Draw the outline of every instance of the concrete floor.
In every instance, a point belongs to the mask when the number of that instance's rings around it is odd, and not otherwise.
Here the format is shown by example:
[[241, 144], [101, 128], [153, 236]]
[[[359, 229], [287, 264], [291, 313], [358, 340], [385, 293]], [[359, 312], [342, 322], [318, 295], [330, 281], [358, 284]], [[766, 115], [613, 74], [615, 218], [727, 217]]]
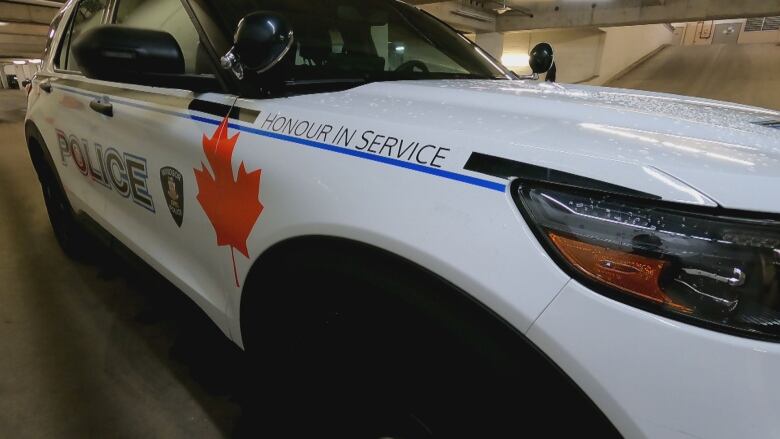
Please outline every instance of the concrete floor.
[[607, 86], [671, 93], [715, 99], [780, 110], [780, 45], [772, 44], [728, 45], [719, 44], [702, 46], [668, 47], [618, 79], [610, 82]]
[[0, 91], [0, 280], [0, 414], [0, 437], [27, 438], [148, 438], [212, 438], [232, 436], [242, 429], [240, 392], [244, 363], [242, 355], [183, 295], [128, 269], [117, 257], [101, 257], [99, 263], [81, 264], [68, 260], [59, 249], [51, 231], [40, 190], [23, 141], [24, 94], [17, 90]]

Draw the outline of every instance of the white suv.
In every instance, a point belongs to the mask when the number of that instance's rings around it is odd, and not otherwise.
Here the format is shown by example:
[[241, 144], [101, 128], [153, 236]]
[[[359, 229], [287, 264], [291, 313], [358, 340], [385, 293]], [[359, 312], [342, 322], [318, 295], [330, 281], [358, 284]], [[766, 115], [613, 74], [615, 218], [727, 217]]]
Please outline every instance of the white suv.
[[[42, 71], [36, 76], [29, 99], [26, 134], [56, 237], [69, 256], [84, 256], [93, 231], [132, 252], [194, 300], [227, 336], [252, 355], [260, 401], [279, 408], [280, 420], [310, 414], [285, 426], [292, 437], [305, 428], [363, 437], [504, 437], [542, 430], [550, 437], [573, 429], [605, 436], [684, 438], [776, 437], [780, 435], [780, 291], [780, 114], [774, 111], [677, 96], [559, 84], [519, 78], [449, 27], [413, 7], [391, 0], [71, 0], [54, 21]], [[530, 57], [540, 75], [554, 66], [550, 46], [540, 45]], [[305, 421], [322, 414], [315, 428]]]

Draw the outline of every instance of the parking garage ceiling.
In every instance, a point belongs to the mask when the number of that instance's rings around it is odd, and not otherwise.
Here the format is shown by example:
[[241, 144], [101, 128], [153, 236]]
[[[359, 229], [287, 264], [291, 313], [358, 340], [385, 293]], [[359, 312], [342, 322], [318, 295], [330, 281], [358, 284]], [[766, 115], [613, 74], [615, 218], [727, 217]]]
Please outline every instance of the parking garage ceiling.
[[[780, 16], [780, 0], [536, 0], [406, 0], [410, 3], [418, 5], [459, 29], [468, 32], [504, 32], [533, 29], [591, 26], [612, 26], [753, 17]], [[0, 61], [15, 58], [39, 58], [45, 44], [48, 25], [65, 0], [0, 0]]]
[[410, 3], [417, 4], [463, 31], [503, 32], [534, 29], [591, 26], [618, 26], [659, 23], [686, 22], [705, 20], [775, 16], [780, 15], [780, 0], [560, 0], [455, 0], [447, 1], [425, 0], [406, 0]]
[[0, 57], [7, 59], [16, 58], [39, 58], [44, 48], [49, 24], [59, 9], [65, 1], [25, 0], [1, 0], [0, 5]]

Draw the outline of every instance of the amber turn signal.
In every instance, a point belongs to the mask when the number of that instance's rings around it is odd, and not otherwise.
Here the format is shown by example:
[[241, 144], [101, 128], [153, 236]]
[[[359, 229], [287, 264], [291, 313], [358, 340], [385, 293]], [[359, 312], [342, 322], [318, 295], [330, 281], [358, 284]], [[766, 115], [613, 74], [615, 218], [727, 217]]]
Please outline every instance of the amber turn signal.
[[676, 304], [659, 286], [660, 277], [668, 262], [660, 260], [606, 248], [562, 236], [555, 233], [548, 233], [551, 241], [570, 264], [592, 279], [626, 292], [657, 303], [671, 306], [685, 312], [687, 307]]
[[518, 180], [513, 181], [513, 194], [521, 212], [545, 248], [561, 268], [594, 292], [653, 313], [692, 324], [750, 337], [780, 342], [780, 269], [777, 264], [780, 245], [780, 216], [743, 218], [744, 212], [702, 208], [651, 200], [641, 195], [617, 194], [583, 188]]

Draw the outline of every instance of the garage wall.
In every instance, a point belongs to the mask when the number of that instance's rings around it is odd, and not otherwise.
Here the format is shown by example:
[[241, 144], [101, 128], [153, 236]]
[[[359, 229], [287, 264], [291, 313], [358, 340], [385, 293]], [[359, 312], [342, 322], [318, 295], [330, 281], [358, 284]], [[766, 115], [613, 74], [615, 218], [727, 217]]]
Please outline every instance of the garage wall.
[[743, 31], [738, 40], [739, 44], [769, 43], [780, 43], [780, 31], [765, 31], [745, 32]]
[[21, 81], [27, 79], [31, 79], [32, 77], [39, 69], [38, 65], [29, 64], [23, 65], [6, 64], [3, 68], [6, 74], [16, 75], [20, 82]]
[[[558, 69], [558, 81], [566, 83], [585, 83], [599, 85], [603, 84], [622, 71], [664, 45], [673, 43], [675, 36], [673, 30], [665, 25], [656, 24], [650, 25], [623, 27], [531, 31], [507, 33], [504, 42], [504, 56], [509, 55], [527, 54], [532, 46], [540, 42], [550, 42], [556, 51], [556, 62]], [[528, 66], [507, 66], [521, 74], [530, 73]]]
[[588, 84], [600, 85], [605, 83], [626, 69], [663, 46], [672, 44], [675, 38], [674, 31], [668, 26], [659, 24], [637, 26], [602, 28], [606, 35], [598, 77]]
[[[743, 31], [740, 36], [738, 40], [739, 44], [770, 43], [780, 43], [780, 30], [776, 30], [772, 31], [755, 31], [747, 32]], [[747, 20], [741, 20], [746, 24]], [[743, 27], [744, 30], [744, 24]]]
[[687, 23], [685, 28], [683, 40], [683, 45], [706, 45], [711, 44], [714, 32], [714, 22], [710, 21], [705, 22], [699, 22]]
[[[732, 23], [740, 25], [740, 34], [738, 38], [738, 44], [780, 43], [780, 30], [770, 31], [760, 31], [744, 32], [747, 19], [737, 19], [733, 20], [720, 20], [700, 22], [684, 23], [684, 32], [683, 45], [703, 45], [712, 44], [713, 42], [717, 27], [720, 25]], [[707, 31], [711, 26], [713, 30], [712, 35], [708, 35]]]
[[[507, 33], [504, 42], [504, 56], [508, 55], [527, 54], [533, 46], [541, 42], [548, 42], [554, 46], [558, 77], [558, 81], [569, 83], [580, 82], [593, 78], [598, 71], [604, 37], [604, 32], [598, 29], [567, 29], [563, 30], [551, 30]], [[531, 69], [526, 66], [507, 66], [520, 74], [529, 74]]]

